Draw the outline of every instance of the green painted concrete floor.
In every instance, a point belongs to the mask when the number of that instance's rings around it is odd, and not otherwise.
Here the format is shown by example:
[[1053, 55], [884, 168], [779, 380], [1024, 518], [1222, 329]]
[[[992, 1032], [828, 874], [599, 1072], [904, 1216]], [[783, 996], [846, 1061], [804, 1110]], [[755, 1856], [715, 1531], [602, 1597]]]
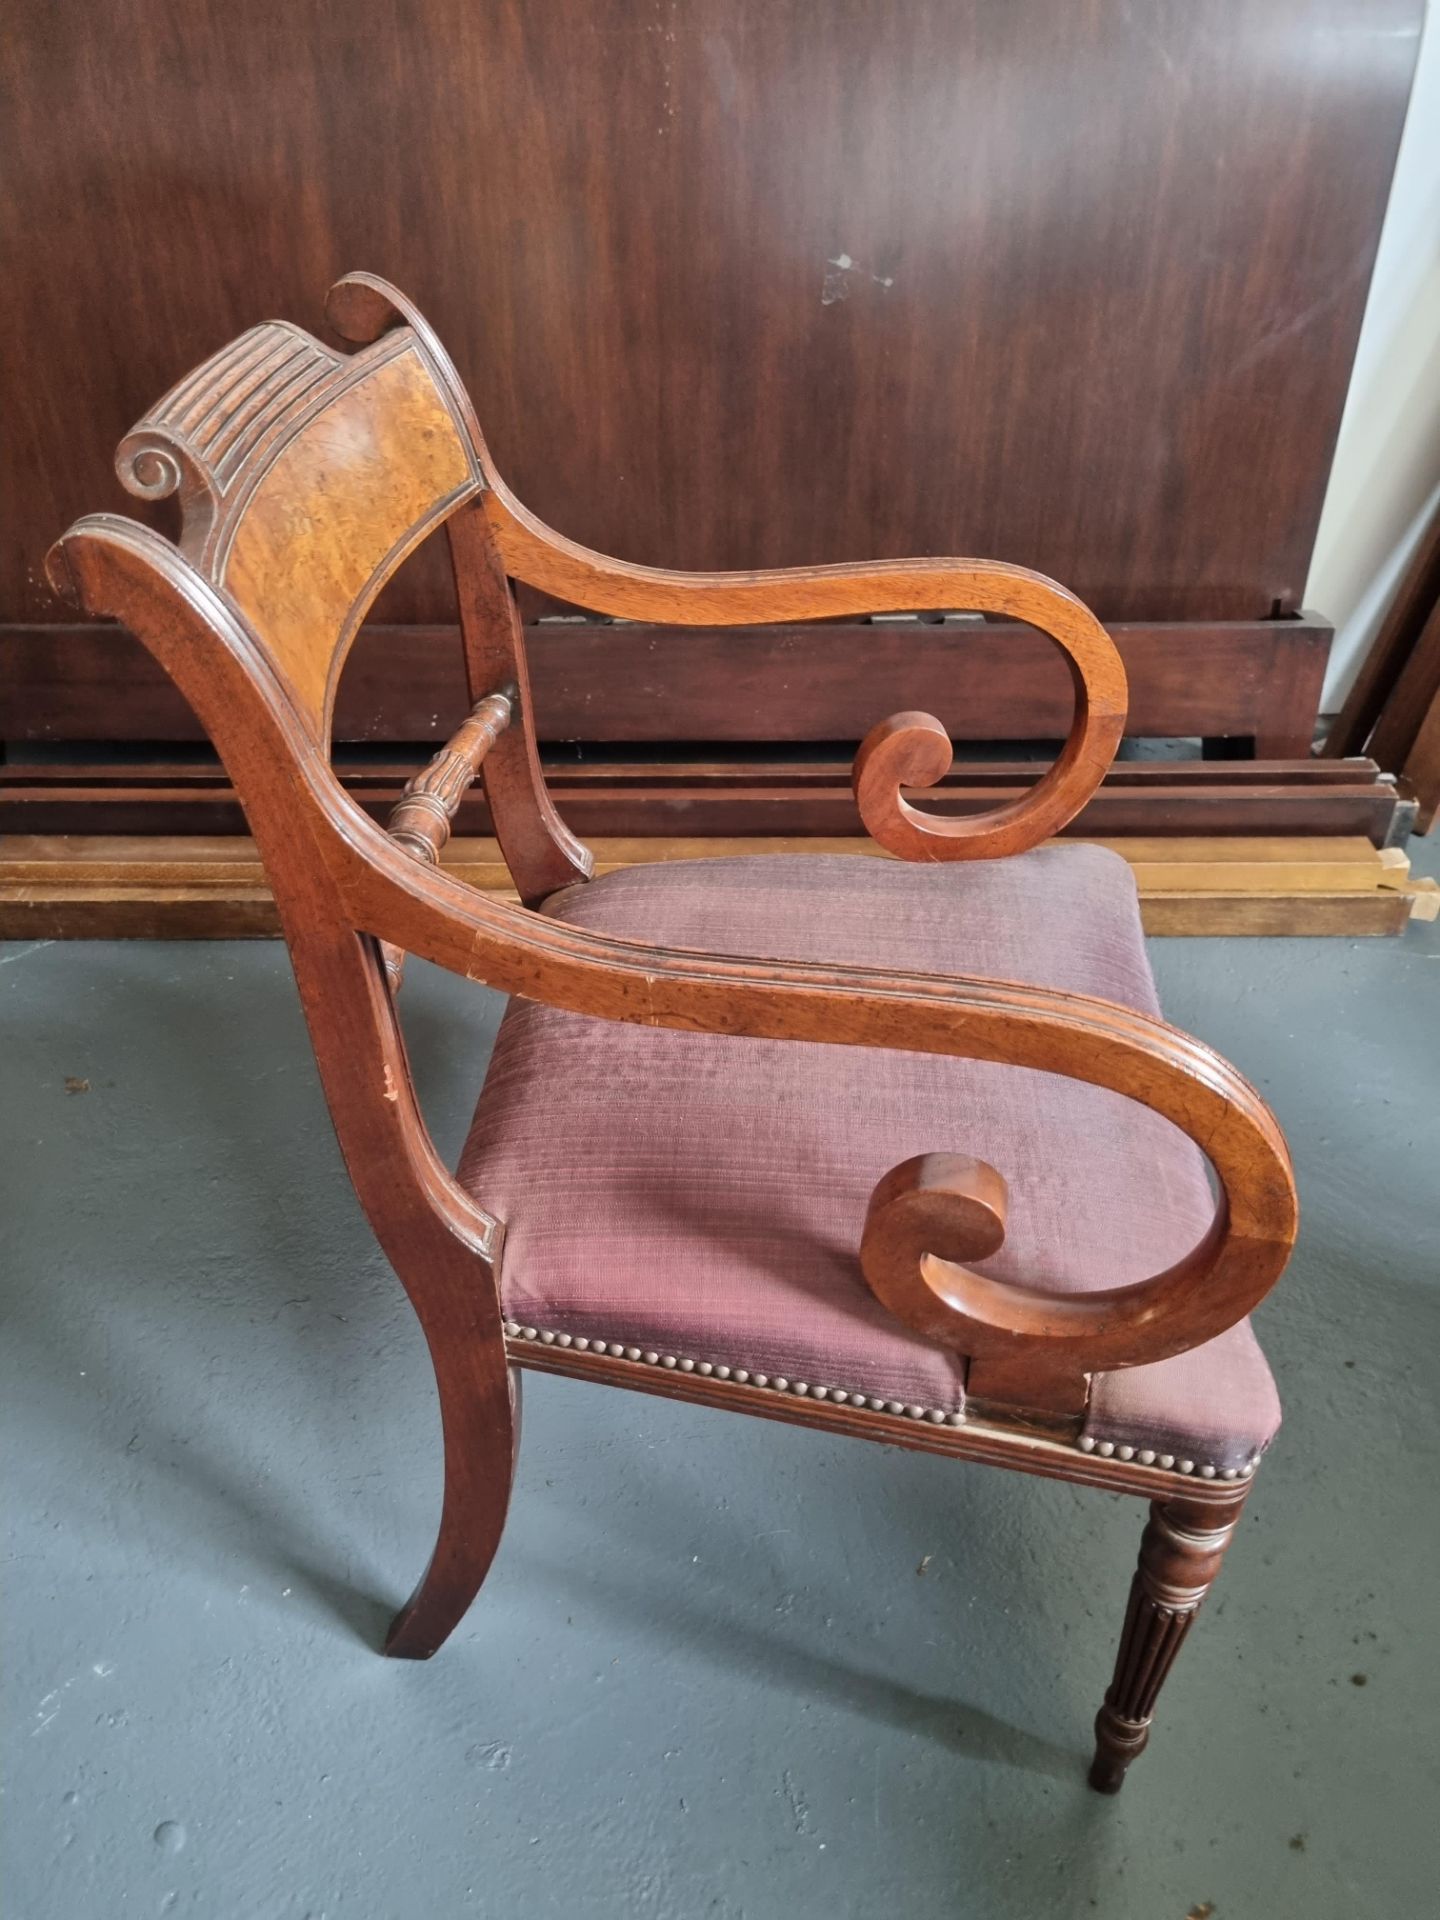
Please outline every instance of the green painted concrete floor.
[[[1084, 1787], [1090, 1723], [1109, 1671], [1142, 1516], [1136, 1502], [532, 1376], [514, 1515], [489, 1585], [454, 1641], [428, 1666], [382, 1662], [370, 1647], [427, 1557], [438, 1499], [438, 1423], [420, 1336], [351, 1199], [323, 1110], [282, 948], [273, 944], [41, 945], [0, 948], [3, 1087], [6, 1789], [0, 1907], [9, 1920], [100, 1920], [171, 1913], [215, 1920], [543, 1920], [780, 1920], [882, 1915], [1131, 1920], [1406, 1920], [1440, 1911], [1436, 1369], [1440, 1362], [1440, 926], [1387, 941], [1165, 941], [1151, 947], [1168, 1015], [1227, 1052], [1273, 1101], [1293, 1143], [1305, 1205], [1300, 1252], [1258, 1319], [1288, 1410], [1220, 1584], [1165, 1693], [1152, 1745], [1117, 1801]], [[499, 1009], [495, 998], [415, 964], [404, 1009], [425, 1100], [443, 1149], [457, 1149]]]

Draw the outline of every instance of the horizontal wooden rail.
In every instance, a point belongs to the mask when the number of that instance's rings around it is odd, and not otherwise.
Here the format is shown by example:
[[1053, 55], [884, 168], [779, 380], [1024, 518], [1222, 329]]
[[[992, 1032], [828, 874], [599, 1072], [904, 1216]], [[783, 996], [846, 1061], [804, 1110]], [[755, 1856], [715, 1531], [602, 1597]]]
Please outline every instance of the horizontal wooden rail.
[[[1376, 846], [1403, 844], [1415, 820], [1415, 802], [1401, 798], [1394, 780], [1366, 760], [1333, 760], [1116, 762], [1079, 816], [1064, 831], [1068, 837], [1167, 836], [1364, 836]], [[567, 825], [580, 836], [855, 836], [862, 828], [845, 761], [778, 762], [757, 755], [729, 761], [568, 762], [549, 765], [546, 782]], [[248, 830], [237, 798], [223, 767], [196, 760], [130, 762], [69, 757], [0, 765], [0, 833], [58, 835], [242, 835]], [[960, 816], [977, 813], [1025, 793], [1044, 772], [1044, 763], [959, 762], [925, 797], [929, 811]], [[415, 769], [414, 755], [401, 748], [377, 762], [336, 767], [348, 792], [371, 817], [385, 821]], [[493, 824], [484, 794], [474, 786], [461, 801], [454, 832], [489, 836]]]
[[[1069, 677], [1050, 642], [1026, 625], [998, 621], [936, 622], [919, 619], [715, 630], [557, 619], [524, 628], [541, 741], [859, 740], [877, 722], [877, 688], [886, 710], [911, 707], [934, 713], [954, 741], [1061, 738], [1069, 729], [1073, 698]], [[1114, 623], [1109, 626], [1128, 679], [1130, 736], [1224, 736], [1254, 739], [1261, 756], [1308, 756], [1331, 636], [1329, 623], [1308, 612], [1292, 618], [1238, 622]], [[112, 626], [68, 624], [0, 627], [0, 737], [12, 740], [199, 740], [198, 721], [136, 640]], [[467, 699], [458, 627], [366, 625], [354, 644], [337, 690], [334, 740], [436, 742]]]

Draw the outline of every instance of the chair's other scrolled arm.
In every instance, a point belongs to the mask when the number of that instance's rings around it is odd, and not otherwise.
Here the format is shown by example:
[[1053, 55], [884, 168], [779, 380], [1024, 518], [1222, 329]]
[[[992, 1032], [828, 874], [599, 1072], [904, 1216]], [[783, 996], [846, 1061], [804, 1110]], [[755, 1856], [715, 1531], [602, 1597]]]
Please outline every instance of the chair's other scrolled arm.
[[1123, 734], [1129, 696], [1124, 668], [1113, 641], [1088, 608], [1063, 586], [1036, 572], [1006, 562], [938, 557], [729, 573], [686, 573], [633, 565], [583, 547], [546, 526], [510, 493], [481, 446], [479, 454], [487, 485], [481, 506], [508, 574], [577, 606], [631, 620], [687, 626], [780, 623], [959, 607], [1027, 624], [1050, 638], [1064, 654], [1075, 689], [1075, 709], [1070, 734], [1056, 764], [1024, 798], [975, 819], [944, 819], [918, 812], [903, 797], [901, 787], [933, 785], [951, 763], [950, 742], [939, 722], [927, 714], [902, 713], [881, 724], [863, 743], [854, 768], [854, 787], [864, 825], [881, 846], [904, 858], [923, 860], [990, 858], [1024, 850], [1058, 831], [1082, 808], [1107, 771]]
[[1084, 608], [1058, 598], [1046, 611], [1044, 629], [1064, 651], [1075, 689], [1075, 711], [1070, 734], [1057, 761], [1029, 792], [1019, 799], [976, 817], [950, 818], [920, 812], [904, 798], [903, 788], [934, 787], [949, 771], [953, 758], [950, 739], [939, 719], [919, 711], [898, 712], [875, 727], [862, 742], [852, 769], [852, 785], [861, 819], [872, 838], [889, 852], [907, 860], [930, 861], [994, 858], [1024, 851], [1057, 833], [1083, 808], [1110, 767], [1124, 730], [1128, 691], [1122, 662], [1110, 638]]

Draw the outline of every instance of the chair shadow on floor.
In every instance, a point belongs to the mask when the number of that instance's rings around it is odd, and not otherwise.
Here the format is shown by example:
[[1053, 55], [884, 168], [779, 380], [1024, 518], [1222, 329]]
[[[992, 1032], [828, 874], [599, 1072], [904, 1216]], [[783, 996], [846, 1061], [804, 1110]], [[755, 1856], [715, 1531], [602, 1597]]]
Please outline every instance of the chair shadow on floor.
[[[185, 1156], [260, 1200], [240, 1213], [246, 1240], [215, 1251], [222, 1287], [165, 1257], [126, 1260], [122, 1297], [109, 1302], [107, 1319], [76, 1327], [43, 1285], [19, 1303], [11, 1330], [49, 1381], [47, 1412], [57, 1423], [94, 1417], [94, 1404], [143, 1407], [145, 1438], [133, 1471], [163, 1475], [164, 1492], [150, 1498], [147, 1522], [171, 1527], [171, 1551], [182, 1564], [240, 1557], [280, 1584], [296, 1584], [368, 1649], [378, 1647], [401, 1592], [385, 1592], [392, 1569], [355, 1565], [355, 1543], [335, 1524], [345, 1511], [335, 1499], [317, 1516], [312, 1480], [285, 1472], [285, 1462], [341, 1443], [326, 1431], [336, 1398], [318, 1390], [337, 1367], [354, 1368], [357, 1348], [379, 1360], [372, 1404], [389, 1407], [397, 1398], [379, 1382], [404, 1298], [383, 1263], [353, 1205], [305, 1055], [285, 1087], [267, 1081], [257, 1062], [251, 1020], [285, 1005], [281, 1039], [294, 1022], [288, 971], [280, 967], [237, 1018], [232, 985], [215, 977], [122, 981], [115, 998], [136, 1028], [165, 1035], [162, 1075], [173, 1080], [195, 1071], [196, 1091], [182, 1100], [190, 1135]], [[968, 1756], [1061, 1781], [1080, 1780], [1081, 1755], [961, 1701], [937, 1696], [746, 1622], [735, 1575], [706, 1604], [666, 1589], [664, 1633], [689, 1656], [720, 1672], [745, 1672], [799, 1699], [817, 1699]], [[234, 1342], [235, 1293], [245, 1295], [247, 1324], [268, 1325], [304, 1295], [310, 1307], [304, 1337], [288, 1343], [294, 1366], [297, 1446], [268, 1456], [272, 1471], [246, 1471], [253, 1448], [227, 1453], [224, 1435], [242, 1432], [263, 1410], [215, 1391], [215, 1355]], [[580, 1602], [632, 1626], [645, 1617], [652, 1588], [631, 1573], [635, 1554], [672, 1536], [665, 1503], [680, 1499], [636, 1443], [628, 1454], [612, 1453], [611, 1472], [650, 1479], [646, 1540], [624, 1556], [569, 1562], [531, 1551], [527, 1565], [541, 1580], [583, 1588]], [[418, 969], [408, 1023], [419, 1080], [454, 1074], [454, 1026], [425, 1004]], [[154, 1189], [132, 1195], [133, 1219], [160, 1218], [207, 1189], [175, 1183], [174, 1169], [159, 1151], [136, 1174]], [[316, 1208], [272, 1206], [267, 1197], [303, 1191], [307, 1175], [332, 1182], [348, 1217], [338, 1249], [335, 1218]], [[434, 1470], [420, 1497], [427, 1510], [439, 1495], [438, 1423], [432, 1398], [421, 1416], [432, 1430]], [[243, 1079], [252, 1083], [243, 1121], [223, 1090]], [[858, 1445], [776, 1433], [775, 1446]], [[141, 1330], [164, 1313], [167, 1339], [157, 1348]], [[950, 1525], [963, 1529], [965, 1500], [956, 1487]], [[465, 1662], [464, 1641], [440, 1656], [454, 1666]], [[674, 1417], [719, 1421], [717, 1414], [688, 1408]], [[739, 1539], [720, 1563], [743, 1568]], [[401, 1407], [410, 1399], [413, 1370], [407, 1358]], [[83, 1014], [71, 1050], [84, 1057]], [[110, 1422], [119, 1448], [128, 1417]]]
[[[94, 1402], [147, 1403], [131, 1474], [156, 1476], [156, 1484], [146, 1507], [146, 1531], [170, 1530], [170, 1552], [177, 1563], [210, 1567], [219, 1554], [253, 1565], [256, 1580], [275, 1575], [275, 1586], [298, 1584], [362, 1642], [378, 1648], [394, 1606], [394, 1597], [384, 1597], [368, 1568], [360, 1584], [344, 1571], [352, 1544], [322, 1536], [305, 1504], [303, 1484], [284, 1485], [280, 1475], [249, 1475], [227, 1455], [218, 1433], [215, 1403], [195, 1401], [188, 1420], [169, 1373], [178, 1349], [168, 1345], [165, 1378], [145, 1383], [147, 1357], [139, 1341], [127, 1348], [121, 1336], [89, 1342], [59, 1320], [20, 1305], [7, 1310], [8, 1333], [29, 1372], [46, 1380], [46, 1412], [58, 1428], [93, 1417]], [[135, 1443], [120, 1439], [121, 1421], [112, 1427], [113, 1447], [122, 1452]], [[161, 1418], [148, 1408], [169, 1403], [174, 1412]]]
[[[804, 1701], [821, 1700], [873, 1722], [920, 1737], [972, 1759], [1019, 1769], [1067, 1783], [1076, 1781], [1082, 1770], [1082, 1755], [964, 1702], [926, 1693], [893, 1678], [827, 1656], [819, 1647], [802, 1647], [739, 1620], [676, 1599], [672, 1593], [666, 1599], [666, 1635], [690, 1657], [714, 1668], [721, 1677], [740, 1671]], [[587, 1570], [577, 1602], [600, 1608], [618, 1622], [632, 1625], [644, 1606], [640, 1587], [609, 1570]], [[558, 1584], [574, 1580], [576, 1569], [558, 1561], [531, 1560], [534, 1570]]]

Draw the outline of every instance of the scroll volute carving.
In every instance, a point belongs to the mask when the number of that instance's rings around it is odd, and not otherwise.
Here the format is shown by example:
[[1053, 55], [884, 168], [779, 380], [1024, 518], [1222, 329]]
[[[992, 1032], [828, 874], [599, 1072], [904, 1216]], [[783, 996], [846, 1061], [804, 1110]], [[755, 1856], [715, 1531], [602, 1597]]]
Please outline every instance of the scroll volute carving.
[[[1112, 664], [1097, 647], [1087, 657], [1083, 673], [1072, 656], [1077, 706], [1071, 734], [1054, 766], [1022, 798], [975, 817], [947, 817], [920, 811], [904, 797], [904, 789], [933, 788], [943, 779], [954, 761], [951, 741], [942, 723], [932, 715], [917, 711], [898, 712], [875, 727], [862, 743], [852, 768], [852, 787], [864, 827], [878, 844], [902, 859], [929, 862], [1002, 857], [1024, 851], [1057, 834], [1083, 808], [1110, 767], [1123, 733], [1126, 712], [1124, 676], [1116, 653]], [[1105, 689], [1103, 703], [1095, 698], [1097, 682]]]
[[982, 1159], [934, 1152], [912, 1158], [889, 1171], [873, 1190], [859, 1248], [862, 1271], [872, 1291], [898, 1318], [919, 1332], [968, 1356], [967, 1400], [1023, 1406], [1038, 1414], [1069, 1417], [1083, 1413], [1088, 1398], [1088, 1376], [1073, 1363], [1057, 1365], [1044, 1340], [1063, 1299], [992, 1281], [970, 1269], [969, 1262], [991, 1258], [1004, 1245], [1008, 1204], [1007, 1184], [998, 1170]]
[[944, 1269], [936, 1261], [958, 1264], [989, 1258], [1004, 1244], [1008, 1198], [1006, 1183], [996, 1168], [979, 1159], [935, 1152], [910, 1159], [888, 1172], [871, 1195], [862, 1241], [861, 1262], [870, 1288], [898, 1317], [935, 1340], [946, 1340], [954, 1329], [955, 1313], [964, 1306], [947, 1292]]
[[119, 443], [115, 464], [121, 483], [137, 498], [154, 501], [178, 494], [182, 513], [181, 549], [202, 569], [209, 569], [221, 536], [226, 511], [254, 466], [341, 367], [340, 357], [288, 322], [266, 322], [247, 331], [176, 384]]
[[919, 811], [904, 796], [904, 788], [933, 788], [949, 770], [954, 756], [946, 729], [932, 714], [902, 711], [877, 725], [861, 744], [852, 769], [852, 785], [862, 822], [879, 845], [903, 859], [926, 861], [994, 858], [1021, 852], [1059, 832], [1083, 808], [1109, 769], [1124, 733], [1129, 692], [1123, 664], [1111, 638], [1087, 608], [1052, 584], [1036, 578], [1019, 586], [1013, 610], [1048, 635], [1064, 655], [1074, 690], [1074, 712], [1070, 733], [1057, 760], [1029, 792], [1015, 801], [977, 817], [951, 818]]
[[[1022, 1409], [1044, 1422], [1068, 1423], [1085, 1412], [1092, 1374], [1156, 1361], [1199, 1345], [1232, 1325], [1266, 1293], [1285, 1265], [1295, 1232], [1295, 1190], [1282, 1138], [1263, 1104], [1232, 1069], [1224, 1068], [1229, 1086], [1223, 1121], [1204, 1139], [1222, 1194], [1208, 1230], [1187, 1254], [1159, 1274], [1106, 1289], [1073, 1293], [1048, 1288], [1042, 1274], [1023, 1284], [979, 1274], [968, 1263], [998, 1253], [1005, 1235], [1006, 1191], [1002, 1175], [983, 1161], [940, 1154], [920, 1155], [891, 1170], [875, 1187], [859, 1248], [862, 1271], [873, 1292], [908, 1326], [968, 1357], [966, 1399], [977, 1408]], [[1152, 1090], [1132, 1093], [1163, 1111]]]

